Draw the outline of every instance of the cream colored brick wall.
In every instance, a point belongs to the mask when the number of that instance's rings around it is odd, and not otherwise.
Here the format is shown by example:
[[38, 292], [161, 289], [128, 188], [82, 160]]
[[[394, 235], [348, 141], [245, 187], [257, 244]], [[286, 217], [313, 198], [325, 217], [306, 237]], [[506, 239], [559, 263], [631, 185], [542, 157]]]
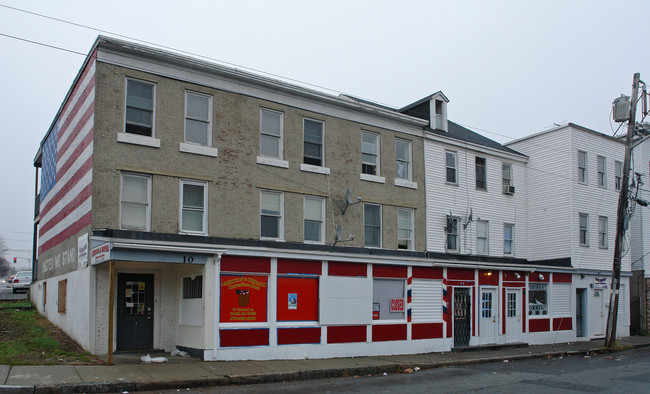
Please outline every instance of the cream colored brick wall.
[[[285, 241], [303, 242], [303, 220], [302, 200], [304, 195], [330, 196], [327, 207], [327, 243], [333, 243], [334, 222], [341, 224], [344, 234], [355, 233], [356, 239], [345, 246], [363, 246], [363, 205], [352, 206], [343, 217], [339, 210], [344, 206], [346, 186], [350, 188], [353, 196], [361, 196], [365, 201], [383, 204], [383, 248], [397, 249], [397, 207], [415, 208], [415, 249], [425, 251], [424, 175], [422, 138], [315, 113], [246, 96], [203, 87], [105, 64], [97, 63], [97, 88], [93, 193], [93, 228], [119, 228], [119, 198], [120, 170], [129, 170], [153, 175], [152, 232], [177, 233], [179, 229], [179, 181], [184, 178], [207, 181], [209, 190], [208, 227], [210, 236], [251, 239], [259, 239], [259, 190], [264, 189], [285, 191]], [[125, 80], [127, 76], [156, 82], [156, 112], [155, 137], [160, 139], [160, 149], [117, 142], [117, 133], [123, 131]], [[213, 95], [213, 146], [220, 150], [217, 158], [179, 152], [179, 144], [184, 138], [184, 106], [186, 89]], [[259, 120], [261, 107], [279, 110], [284, 113], [284, 159], [290, 163], [288, 169], [256, 164], [259, 151]], [[331, 169], [331, 176], [301, 171], [304, 116], [325, 121], [325, 166]], [[381, 136], [381, 174], [386, 180], [385, 184], [360, 180], [361, 162], [361, 130], [377, 131]], [[395, 186], [395, 136], [413, 141], [413, 181], [418, 183], [418, 189], [414, 190]]]

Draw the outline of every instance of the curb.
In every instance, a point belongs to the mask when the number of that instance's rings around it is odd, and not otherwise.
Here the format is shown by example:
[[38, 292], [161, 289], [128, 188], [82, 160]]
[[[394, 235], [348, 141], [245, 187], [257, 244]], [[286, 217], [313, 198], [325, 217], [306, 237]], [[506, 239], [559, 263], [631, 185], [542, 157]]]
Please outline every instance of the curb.
[[147, 382], [100, 382], [56, 385], [54, 384], [27, 386], [20, 386], [0, 385], [0, 392], [10, 394], [48, 394], [71, 393], [92, 393], [148, 391], [206, 387], [213, 387], [231, 385], [246, 385], [289, 381], [331, 378], [399, 373], [408, 368], [430, 369], [456, 366], [471, 365], [510, 360], [526, 360], [540, 358], [583, 355], [591, 353], [605, 353], [650, 347], [650, 343], [624, 346], [620, 349], [613, 350], [603, 347], [581, 350], [561, 350], [548, 352], [456, 360], [416, 363], [392, 363], [380, 365], [356, 366], [358, 367], [291, 371], [263, 374], [241, 375], [228, 375], [202, 379]]

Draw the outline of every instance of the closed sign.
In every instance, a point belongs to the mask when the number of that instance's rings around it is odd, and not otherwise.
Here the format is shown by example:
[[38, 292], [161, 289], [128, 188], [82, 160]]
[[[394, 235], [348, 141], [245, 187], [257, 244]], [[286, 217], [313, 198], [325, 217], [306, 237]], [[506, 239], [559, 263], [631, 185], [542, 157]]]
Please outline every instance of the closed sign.
[[404, 312], [404, 298], [391, 298], [390, 301], [390, 312]]

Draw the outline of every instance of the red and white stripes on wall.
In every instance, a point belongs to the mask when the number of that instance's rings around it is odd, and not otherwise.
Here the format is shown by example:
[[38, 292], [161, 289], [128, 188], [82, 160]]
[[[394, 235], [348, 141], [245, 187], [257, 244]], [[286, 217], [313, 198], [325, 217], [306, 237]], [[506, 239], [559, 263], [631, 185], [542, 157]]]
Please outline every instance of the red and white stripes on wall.
[[95, 85], [95, 73], [96, 55], [92, 55], [59, 113], [55, 123], [43, 145], [43, 157], [42, 164], [39, 242], [38, 253], [42, 254], [72, 236], [91, 223], [91, 211], [92, 199], [91, 194]]

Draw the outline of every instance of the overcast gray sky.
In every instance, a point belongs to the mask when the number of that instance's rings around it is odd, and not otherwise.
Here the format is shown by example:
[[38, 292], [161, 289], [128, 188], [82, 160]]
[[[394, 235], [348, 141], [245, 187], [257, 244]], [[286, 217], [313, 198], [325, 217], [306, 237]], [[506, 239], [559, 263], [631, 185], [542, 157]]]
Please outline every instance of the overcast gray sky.
[[[64, 50], [87, 53], [98, 34], [117, 34], [170, 47], [330, 89], [393, 106], [401, 107], [441, 89], [449, 99], [449, 118], [502, 143], [570, 121], [611, 135], [617, 126], [610, 121], [611, 101], [622, 93], [630, 95], [633, 73], [638, 72], [650, 82], [650, 52], [647, 47], [650, 34], [650, 1], [405, 1], [234, 1], [144, 1], [0, 0], [0, 128], [0, 158], [3, 188], [0, 194], [0, 235], [11, 249], [6, 258], [31, 257], [34, 181], [32, 161], [40, 143], [85, 57]], [[82, 27], [19, 11], [11, 7], [86, 26]], [[28, 40], [60, 48], [55, 49], [23, 41]]]

